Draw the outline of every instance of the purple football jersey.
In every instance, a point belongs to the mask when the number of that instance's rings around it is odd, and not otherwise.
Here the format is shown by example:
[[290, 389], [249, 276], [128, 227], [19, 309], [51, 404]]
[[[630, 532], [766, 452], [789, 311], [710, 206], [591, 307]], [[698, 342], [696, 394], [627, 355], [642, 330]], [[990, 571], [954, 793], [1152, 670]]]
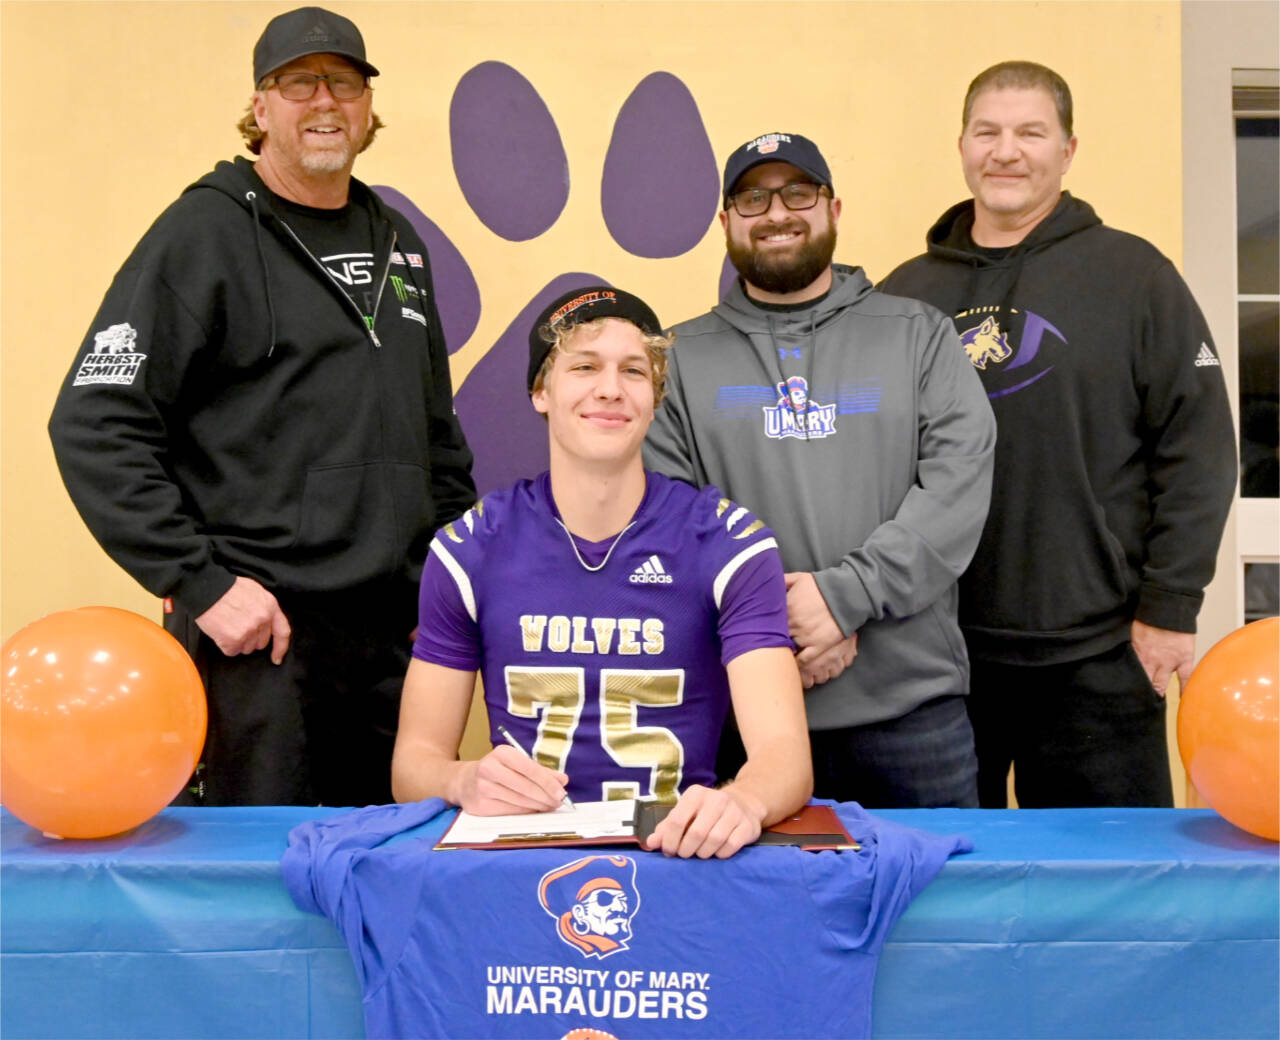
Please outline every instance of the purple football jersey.
[[715, 753], [730, 701], [725, 662], [760, 647], [790, 647], [781, 562], [771, 530], [749, 512], [722, 497], [715, 487], [697, 488], [648, 472], [646, 494], [631, 523], [617, 538], [595, 546], [574, 540], [558, 517], [546, 473], [487, 497], [435, 536], [423, 575], [416, 657], [452, 668], [482, 672], [492, 741], [501, 742], [496, 727], [500, 723], [544, 766], [568, 773], [570, 797], [586, 800], [644, 796], [672, 800], [690, 784], [713, 785]]

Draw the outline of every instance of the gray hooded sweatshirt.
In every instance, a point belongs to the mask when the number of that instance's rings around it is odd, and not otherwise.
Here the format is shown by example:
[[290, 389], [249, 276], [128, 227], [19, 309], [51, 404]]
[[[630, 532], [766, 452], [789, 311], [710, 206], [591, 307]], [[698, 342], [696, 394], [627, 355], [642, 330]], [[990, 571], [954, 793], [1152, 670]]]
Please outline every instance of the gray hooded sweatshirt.
[[807, 308], [780, 310], [758, 307], [747, 298], [739, 282], [709, 314], [676, 326], [667, 389], [644, 448], [647, 467], [700, 486], [711, 484], [764, 519], [775, 531], [786, 570], [813, 572], [824, 599], [845, 636], [858, 632], [858, 657], [840, 676], [807, 692], [809, 728], [832, 729], [898, 718], [934, 697], [968, 692], [968, 662], [957, 620], [957, 580], [968, 564], [983, 528], [990, 496], [995, 423], [982, 386], [948, 318], [930, 305], [876, 292], [861, 269], [835, 265], [831, 292]]

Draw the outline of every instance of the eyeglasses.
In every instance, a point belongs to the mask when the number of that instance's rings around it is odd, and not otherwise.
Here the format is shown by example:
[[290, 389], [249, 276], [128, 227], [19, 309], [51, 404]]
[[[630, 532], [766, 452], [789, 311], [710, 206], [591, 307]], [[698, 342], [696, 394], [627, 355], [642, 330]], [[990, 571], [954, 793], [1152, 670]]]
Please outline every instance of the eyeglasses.
[[771, 207], [774, 195], [780, 196], [786, 209], [793, 211], [807, 210], [814, 207], [822, 193], [823, 186], [810, 182], [792, 182], [777, 188], [747, 188], [729, 195], [728, 200], [739, 215], [745, 217], [751, 217], [765, 214]]
[[361, 97], [367, 88], [367, 78], [359, 72], [340, 72], [324, 75], [305, 72], [291, 72], [274, 77], [274, 83], [283, 98], [294, 101], [308, 100], [314, 96], [321, 81], [326, 82], [331, 95], [337, 100], [351, 100]]

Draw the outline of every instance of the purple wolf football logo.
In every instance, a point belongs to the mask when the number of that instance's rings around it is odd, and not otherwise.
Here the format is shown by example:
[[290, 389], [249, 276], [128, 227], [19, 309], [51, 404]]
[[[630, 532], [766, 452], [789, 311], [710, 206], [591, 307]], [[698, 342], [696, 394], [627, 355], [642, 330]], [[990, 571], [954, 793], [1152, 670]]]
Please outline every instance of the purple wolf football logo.
[[586, 957], [603, 958], [627, 948], [632, 935], [631, 923], [641, 900], [635, 885], [636, 864], [632, 858], [620, 856], [596, 855], [576, 860], [546, 873], [538, 883], [539, 904], [555, 920], [557, 937]]
[[1012, 353], [1007, 341], [1007, 334], [1001, 331], [995, 317], [989, 316], [979, 325], [969, 329], [961, 334], [961, 342], [971, 363], [980, 370], [985, 370], [988, 361], [999, 363], [1005, 361]]

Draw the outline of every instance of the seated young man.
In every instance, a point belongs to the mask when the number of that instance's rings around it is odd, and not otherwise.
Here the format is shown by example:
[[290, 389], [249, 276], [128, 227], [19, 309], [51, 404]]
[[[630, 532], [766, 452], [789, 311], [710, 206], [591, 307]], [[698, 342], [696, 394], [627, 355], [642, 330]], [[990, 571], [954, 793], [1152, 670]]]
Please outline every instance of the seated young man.
[[[669, 338], [648, 306], [629, 293], [601, 286], [575, 291], [554, 301], [536, 321], [530, 341], [529, 387], [534, 408], [548, 419], [550, 472], [487, 496], [462, 518], [437, 532], [422, 576], [419, 633], [404, 688], [392, 773], [394, 796], [403, 802], [437, 796], [483, 816], [553, 810], [565, 800], [653, 797], [677, 804], [648, 842], [668, 855], [728, 857], [807, 801], [813, 784], [802, 688], [788, 632], [783, 572], [774, 537], [762, 522], [709, 487], [700, 490], [643, 469], [640, 449], [662, 394]], [[482, 672], [493, 750], [476, 762], [456, 759], [478, 671]], [[731, 701], [748, 757], [734, 781], [715, 788], [715, 753]], [[505, 743], [501, 725], [529, 755]]]

